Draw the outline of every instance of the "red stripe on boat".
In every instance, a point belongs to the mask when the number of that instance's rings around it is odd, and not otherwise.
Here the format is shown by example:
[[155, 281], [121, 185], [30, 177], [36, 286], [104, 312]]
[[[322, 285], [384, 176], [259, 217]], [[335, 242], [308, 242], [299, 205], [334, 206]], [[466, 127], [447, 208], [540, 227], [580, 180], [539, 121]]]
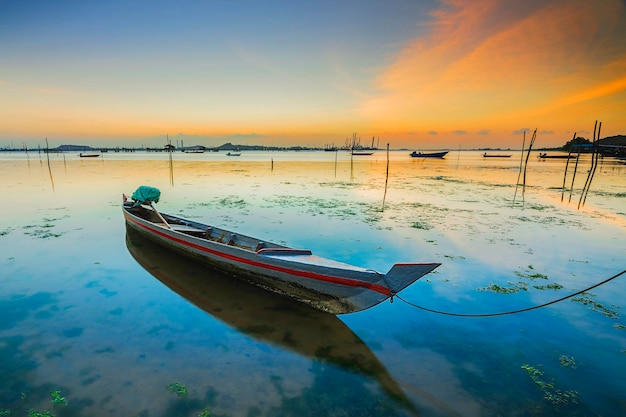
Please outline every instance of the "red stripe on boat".
[[243, 258], [207, 248], [169, 235], [155, 228], [150, 227], [130, 217], [125, 213], [124, 215], [126, 219], [147, 230], [158, 235], [186, 246], [224, 258], [241, 263], [276, 271], [314, 280], [354, 287], [360, 287], [372, 290], [387, 296], [391, 296], [391, 292], [389, 288], [377, 284], [364, 282], [351, 279], [320, 274], [311, 272], [295, 270], [288, 268], [272, 265]]

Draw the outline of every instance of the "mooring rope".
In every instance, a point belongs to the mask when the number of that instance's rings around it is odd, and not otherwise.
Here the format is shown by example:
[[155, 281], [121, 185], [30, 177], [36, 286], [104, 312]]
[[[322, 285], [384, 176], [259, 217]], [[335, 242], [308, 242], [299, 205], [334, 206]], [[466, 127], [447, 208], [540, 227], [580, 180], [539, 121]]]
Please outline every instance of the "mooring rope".
[[471, 314], [447, 312], [424, 307], [408, 301], [403, 298], [398, 294], [395, 294], [394, 297], [413, 307], [432, 313], [450, 316], [461, 317], [490, 317], [516, 314], [541, 308], [558, 303], [586, 292], [605, 284], [613, 280], [626, 273], [626, 269], [619, 273], [605, 280], [577, 292], [546, 303], [525, 308], [511, 311], [493, 313]]

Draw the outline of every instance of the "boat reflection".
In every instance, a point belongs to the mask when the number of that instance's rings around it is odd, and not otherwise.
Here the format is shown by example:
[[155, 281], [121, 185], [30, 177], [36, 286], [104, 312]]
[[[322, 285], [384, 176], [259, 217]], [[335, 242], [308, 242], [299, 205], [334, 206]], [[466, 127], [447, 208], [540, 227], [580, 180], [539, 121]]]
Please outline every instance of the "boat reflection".
[[410, 410], [414, 408], [397, 383], [367, 345], [336, 316], [318, 310], [304, 304], [245, 283], [214, 271], [166, 249], [147, 239], [131, 228], [127, 228], [126, 240], [127, 248], [135, 260], [147, 271], [171, 289], [215, 318], [247, 335], [313, 359], [333, 364], [351, 372], [356, 372], [376, 380], [384, 391], [402, 405]]

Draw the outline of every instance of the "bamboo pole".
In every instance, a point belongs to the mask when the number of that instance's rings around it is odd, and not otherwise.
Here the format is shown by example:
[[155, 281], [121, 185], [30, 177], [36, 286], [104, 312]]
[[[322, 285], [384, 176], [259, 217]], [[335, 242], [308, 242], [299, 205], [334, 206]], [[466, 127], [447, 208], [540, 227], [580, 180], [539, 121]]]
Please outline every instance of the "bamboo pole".
[[576, 161], [573, 174], [571, 183], [570, 188], [570, 192], [568, 202], [569, 204], [571, 201], [573, 190], [575, 179], [577, 173], [577, 169], [580, 158], [580, 148], [579, 146], [577, 153]]
[[[598, 128], [598, 133], [596, 138], [594, 133], [594, 151], [592, 155], [592, 167], [590, 170], [588, 177], [588, 182], [585, 189], [583, 189], [583, 194], [581, 194], [582, 205], [584, 206], [588, 193], [590, 187], [597, 168], [599, 157], [599, 152], [597, 144], [600, 138], [600, 132], [602, 124], [600, 121]], [[580, 200], [578, 208], [580, 208]]]
[[596, 142], [596, 136], [598, 125], [598, 121], [596, 120], [594, 127], [592, 146], [591, 164], [589, 169], [588, 174], [581, 193], [578, 204], [577, 208], [579, 209], [581, 205], [586, 190], [593, 170], [595, 158]]
[[47, 138], [45, 139], [46, 143], [46, 150], [47, 164], [50, 178], [53, 192], [55, 191], [55, 188], [52, 174], [51, 170], [49, 154], [49, 147]]
[[565, 189], [566, 179], [568, 168], [570, 158], [574, 140], [575, 140], [576, 136], [576, 132], [575, 132], [572, 139], [569, 150], [564, 172], [564, 177], [563, 181], [562, 188], [561, 202], [563, 202]]
[[389, 170], [389, 162], [390, 158], [389, 157], [389, 142], [387, 145], [387, 158], [386, 173], [385, 186], [383, 200], [382, 207], [382, 211], [384, 211], [388, 184]]
[[523, 140], [521, 153], [520, 162], [520, 168], [519, 168], [514, 197], [513, 202], [514, 204], [516, 197], [522, 171], [523, 164], [523, 160], [525, 144], [525, 135], [526, 131], [524, 129], [523, 136]]
[[523, 173], [522, 195], [522, 199], [524, 203], [525, 190], [526, 182], [526, 175], [528, 162], [531, 150], [536, 138], [537, 129], [535, 129], [533, 133], [533, 135], [529, 144], [529, 146], [525, 162]]
[[169, 139], [169, 135], [167, 135], [167, 144], [170, 145], [169, 147], [168, 145], [169, 161], [169, 166], [170, 180], [170, 184], [173, 188], [174, 185], [174, 181], [173, 166], [172, 156], [173, 150], [171, 149], [171, 140]]

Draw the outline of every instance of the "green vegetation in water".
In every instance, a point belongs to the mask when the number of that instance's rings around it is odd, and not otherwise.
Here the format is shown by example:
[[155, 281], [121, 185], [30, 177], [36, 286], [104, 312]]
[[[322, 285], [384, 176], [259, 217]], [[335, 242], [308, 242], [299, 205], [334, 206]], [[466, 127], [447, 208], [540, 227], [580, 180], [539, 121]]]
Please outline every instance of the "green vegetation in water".
[[176, 394], [179, 398], [183, 398], [187, 397], [188, 393], [187, 387], [177, 382], [169, 384], [165, 387], [168, 392], [172, 392]]
[[45, 410], [42, 412], [41, 412], [34, 410], [29, 410], [28, 415], [28, 417], [54, 417], [54, 414], [47, 410]]
[[0, 417], [6, 417], [11, 415], [11, 410], [5, 409], [0, 409]]
[[[619, 312], [615, 310], [611, 310], [600, 303], [596, 301], [591, 299], [591, 297], [595, 297], [595, 295], [590, 293], [584, 293], [579, 297], [572, 298], [572, 302], [577, 302], [585, 306], [589, 306], [592, 311], [597, 312], [607, 317], [615, 319], [619, 318]], [[618, 309], [621, 307], [613, 305], [611, 307]]]
[[626, 329], [626, 325], [620, 324], [621, 323], [617, 323], [613, 325], [613, 327], [618, 329], [622, 330]]
[[[528, 283], [520, 280], [516, 282], [510, 281], [507, 282], [508, 286], [501, 285], [492, 283], [485, 287], [479, 287], [478, 291], [489, 291], [504, 294], [510, 294], [528, 290]], [[516, 276], [521, 279], [527, 279], [533, 281], [537, 279], [548, 280], [548, 276], [540, 273], [533, 272], [534, 268], [531, 264], [528, 267], [528, 271], [515, 271]], [[564, 288], [563, 286], [557, 283], [553, 283], [545, 285], [533, 285], [533, 288], [540, 290], [559, 290]]]
[[556, 405], [577, 404], [578, 400], [580, 394], [576, 391], [570, 390], [566, 391], [562, 391], [556, 388], [554, 383], [548, 382], [542, 379], [544, 373], [535, 367], [525, 364], [520, 367], [525, 370], [526, 370], [531, 379], [540, 389], [544, 397], [544, 399]]
[[410, 226], [413, 228], [419, 229], [422, 230], [428, 230], [432, 229], [432, 226], [429, 225], [418, 221], [419, 222], [415, 222]]
[[[30, 236], [44, 239], [54, 237], [54, 238], [59, 237], [63, 235], [63, 233], [55, 233], [50, 230], [52, 228], [56, 225], [47, 223], [41, 226], [29, 225], [31, 226], [24, 226], [23, 229], [30, 230], [23, 233]], [[34, 229], [31, 232], [30, 229]]]
[[490, 284], [485, 287], [479, 287], [478, 290], [481, 291], [488, 291], [503, 294], [509, 294], [516, 293], [520, 291], [526, 291], [527, 289], [524, 283], [517, 283], [517, 284], [508, 281], [509, 287], [504, 287], [497, 284]]
[[[541, 279], [548, 280], [548, 276], [543, 274], [538, 273], [524, 272], [516, 271], [515, 274], [517, 276], [524, 279], [528, 279], [532, 280]], [[534, 269], [533, 265], [529, 265], [528, 268], [531, 271], [535, 270]]]
[[247, 206], [247, 203], [242, 199], [236, 196], [228, 196], [218, 200], [218, 205], [223, 207], [234, 208], [243, 208]]
[[56, 389], [58, 390], [52, 390], [50, 394], [52, 403], [58, 405], [67, 405], [67, 399], [61, 395], [61, 394], [60, 390]]
[[557, 283], [552, 283], [554, 284], [542, 285], [543, 286], [536, 285], [532, 287], [536, 289], [539, 290], [559, 290], [564, 288], [565, 287]]
[[574, 358], [570, 356], [562, 355], [559, 358], [559, 362], [565, 367], [570, 367], [568, 368], [576, 369], [576, 363]]
[[205, 408], [198, 416], [199, 417], [211, 417], [212, 414], [211, 414], [210, 410], [206, 410]]

